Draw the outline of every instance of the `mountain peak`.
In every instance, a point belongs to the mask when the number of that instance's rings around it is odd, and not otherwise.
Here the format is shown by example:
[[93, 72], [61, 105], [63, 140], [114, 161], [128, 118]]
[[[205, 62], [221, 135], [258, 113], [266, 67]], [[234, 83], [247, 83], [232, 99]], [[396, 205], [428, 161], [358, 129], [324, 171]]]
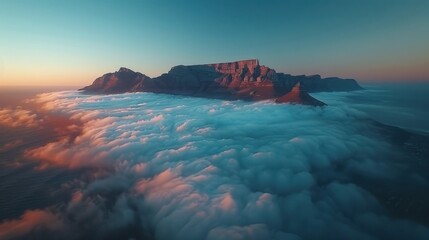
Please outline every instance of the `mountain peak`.
[[297, 82], [290, 92], [291, 93], [298, 94], [302, 91], [301, 88], [301, 83], [299, 82]]
[[305, 91], [301, 89], [301, 83], [298, 81], [292, 89], [286, 94], [276, 99], [275, 103], [284, 103], [301, 104], [305, 105], [322, 106], [326, 105], [326, 104], [316, 99], [310, 95]]
[[135, 72], [125, 67], [119, 67], [121, 68], [117, 71], [120, 72]]

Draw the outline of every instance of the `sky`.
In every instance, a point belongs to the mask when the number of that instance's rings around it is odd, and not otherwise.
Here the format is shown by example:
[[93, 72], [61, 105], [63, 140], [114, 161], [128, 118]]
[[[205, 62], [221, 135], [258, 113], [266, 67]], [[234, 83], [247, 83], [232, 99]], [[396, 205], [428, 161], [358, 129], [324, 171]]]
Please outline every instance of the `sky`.
[[261, 64], [274, 68], [278, 72], [294, 74], [320, 74], [325, 77], [334, 76], [356, 79], [361, 82], [376, 81], [429, 81], [429, 0], [411, 0], [407, 1], [387, 0], [265, 1], [229, 1], [225, 0], [211, 1], [92, 1], [47, 1], [1, 0], [0, 8], [0, 86], [27, 85], [85, 86], [106, 72], [113, 72], [123, 66], [155, 77], [177, 65], [223, 62], [252, 58], [259, 58]]

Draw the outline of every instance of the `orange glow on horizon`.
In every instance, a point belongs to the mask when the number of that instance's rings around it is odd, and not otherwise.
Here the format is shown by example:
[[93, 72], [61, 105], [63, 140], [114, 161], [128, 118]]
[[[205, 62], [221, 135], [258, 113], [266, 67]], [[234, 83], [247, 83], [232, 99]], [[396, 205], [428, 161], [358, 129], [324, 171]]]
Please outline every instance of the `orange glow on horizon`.
[[[330, 77], [353, 78], [360, 82], [376, 81], [395, 82], [406, 81], [429, 82], [429, 72], [424, 61], [420, 62], [407, 62], [406, 64], [374, 65], [361, 66], [357, 65], [349, 66], [340, 66], [320, 67], [313, 69], [304, 68], [298, 69], [287, 68], [287, 66], [278, 69], [274, 68], [277, 72], [282, 72], [294, 75], [299, 75], [303, 74], [308, 75], [319, 74], [323, 77]], [[4, 68], [0, 70], [0, 86], [72, 86], [81, 87], [89, 85], [97, 78], [106, 73], [118, 71], [119, 67], [96, 67], [92, 69], [80, 68], [52, 68], [47, 67], [14, 68]], [[140, 72], [152, 77], [156, 77], [167, 72], [172, 66], [161, 68], [150, 69], [138, 68], [130, 68], [134, 71]], [[264, 64], [269, 67], [269, 64]]]

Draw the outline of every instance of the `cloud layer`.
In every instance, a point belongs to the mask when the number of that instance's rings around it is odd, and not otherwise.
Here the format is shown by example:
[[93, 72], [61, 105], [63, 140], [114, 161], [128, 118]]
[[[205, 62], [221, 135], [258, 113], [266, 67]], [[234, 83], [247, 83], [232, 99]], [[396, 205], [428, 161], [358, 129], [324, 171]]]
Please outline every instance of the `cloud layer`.
[[98, 96], [83, 95], [75, 92], [60, 92], [40, 95], [36, 100], [47, 111], [69, 115], [72, 120], [82, 122], [82, 130], [72, 138], [68, 136], [51, 142], [44, 146], [26, 151], [26, 155], [45, 167], [84, 170], [88, 173], [69, 185], [70, 201], [63, 206], [26, 212], [20, 219], [0, 223], [0, 236], [5, 238], [26, 237], [29, 233], [54, 239], [59, 236], [70, 239], [87, 238], [123, 239], [128, 238], [179, 239], [412, 239], [428, 239], [429, 228], [407, 220], [390, 218], [375, 197], [359, 184], [357, 178], [390, 180], [398, 177], [401, 169], [391, 162], [403, 154], [393, 147], [364, 113], [345, 107], [330, 107], [318, 108], [294, 105], [280, 105], [267, 102], [252, 103], [239, 101], [226, 101], [145, 93]]
[[38, 115], [30, 110], [20, 108], [22, 107], [18, 107], [14, 109], [8, 108], [1, 108], [0, 111], [0, 126], [3, 125], [3, 126], [12, 127], [36, 127], [42, 121], [36, 117]]

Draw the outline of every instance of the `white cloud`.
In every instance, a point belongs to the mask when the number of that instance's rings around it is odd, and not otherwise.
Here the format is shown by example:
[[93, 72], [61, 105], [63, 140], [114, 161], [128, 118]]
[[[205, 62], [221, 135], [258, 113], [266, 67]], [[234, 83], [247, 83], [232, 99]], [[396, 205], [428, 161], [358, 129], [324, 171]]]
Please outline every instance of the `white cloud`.
[[[96, 236], [119, 234], [122, 238], [146, 236], [141, 231], [151, 232], [149, 238], [162, 239], [402, 239], [405, 235], [413, 239], [425, 239], [429, 234], [429, 229], [416, 223], [389, 218], [376, 199], [355, 181], [353, 176], [388, 180], [397, 176], [398, 168], [389, 162], [399, 153], [394, 148], [363, 113], [346, 107], [331, 107], [317, 108], [293, 105], [280, 105], [267, 102], [254, 103], [238, 101], [231, 102], [208, 99], [160, 95], [148, 93], [86, 96], [71, 91], [42, 95], [36, 100], [51, 111], [67, 113], [73, 119], [83, 121], [82, 132], [71, 142], [65, 137], [26, 153], [45, 167], [62, 167], [68, 169], [89, 168], [96, 177], [80, 179], [86, 183], [76, 186], [77, 194], [70, 201], [66, 209], [61, 210], [62, 216], [73, 216], [74, 221], [64, 221], [68, 228], [84, 234], [87, 230], [78, 227], [84, 223], [94, 227]], [[139, 231], [131, 233], [127, 229], [131, 226]], [[386, 231], [389, 225], [396, 226]]]

